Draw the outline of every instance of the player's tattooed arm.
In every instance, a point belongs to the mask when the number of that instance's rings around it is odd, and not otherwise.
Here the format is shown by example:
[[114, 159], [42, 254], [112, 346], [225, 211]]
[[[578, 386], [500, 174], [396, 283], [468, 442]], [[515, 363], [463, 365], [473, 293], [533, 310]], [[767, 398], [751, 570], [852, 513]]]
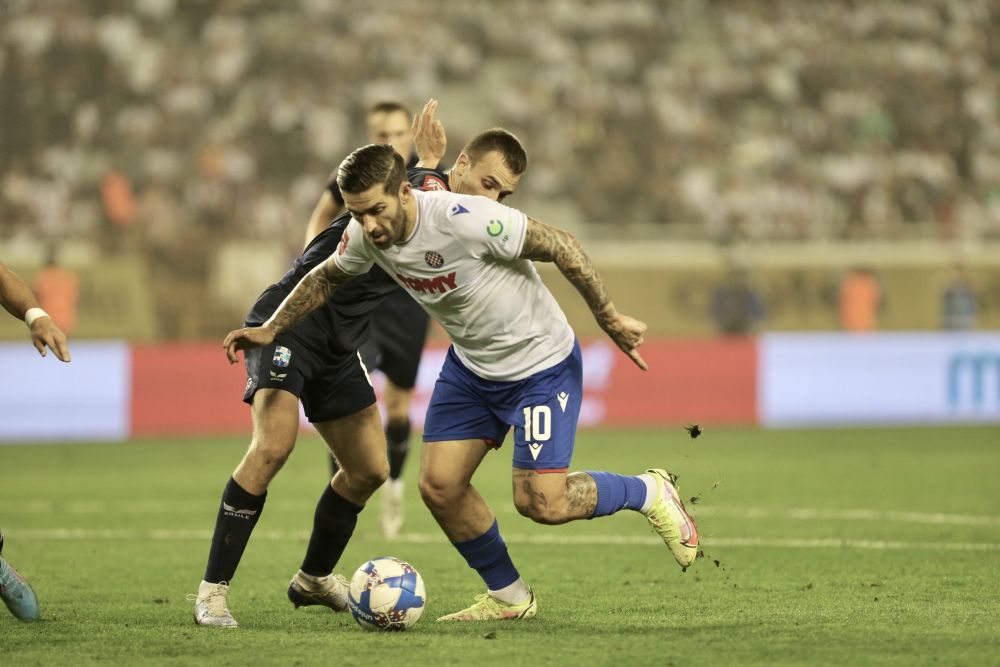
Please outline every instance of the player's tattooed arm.
[[577, 239], [568, 232], [529, 218], [525, 239], [520, 256], [525, 259], [555, 263], [560, 271], [581, 294], [602, 327], [613, 317], [614, 307], [607, 293], [603, 282], [592, 262]]
[[646, 324], [618, 312], [607, 293], [604, 283], [579, 241], [570, 233], [529, 218], [526, 234], [520, 257], [529, 260], [553, 262], [567, 279], [580, 292], [601, 327], [616, 344], [644, 371], [649, 368], [635, 349], [642, 344]]
[[275, 335], [290, 328], [320, 307], [331, 298], [338, 287], [352, 277], [338, 268], [332, 256], [325, 261], [312, 269], [298, 284], [263, 326], [270, 328]]
[[267, 321], [259, 327], [246, 327], [232, 331], [224, 338], [223, 345], [230, 363], [238, 363], [237, 351], [270, 345], [278, 334], [294, 325], [319, 307], [332, 296], [337, 287], [352, 277], [338, 269], [332, 256], [322, 264], [315, 267], [304, 277]]

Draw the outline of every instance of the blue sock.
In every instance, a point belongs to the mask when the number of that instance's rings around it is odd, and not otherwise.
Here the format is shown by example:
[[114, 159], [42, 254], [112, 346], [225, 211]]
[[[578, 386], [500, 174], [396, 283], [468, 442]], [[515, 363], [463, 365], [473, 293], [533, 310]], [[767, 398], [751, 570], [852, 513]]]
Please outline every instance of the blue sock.
[[586, 471], [595, 480], [597, 487], [597, 503], [594, 513], [591, 518], [610, 515], [624, 509], [639, 510], [646, 500], [647, 490], [646, 484], [638, 476], [629, 476], [606, 472], [598, 472]]
[[463, 542], [453, 542], [454, 546], [465, 559], [471, 568], [475, 569], [487, 585], [489, 590], [499, 590], [517, 581], [520, 576], [508, 553], [506, 545], [499, 532], [498, 524], [495, 520], [489, 530], [484, 534], [474, 539]]

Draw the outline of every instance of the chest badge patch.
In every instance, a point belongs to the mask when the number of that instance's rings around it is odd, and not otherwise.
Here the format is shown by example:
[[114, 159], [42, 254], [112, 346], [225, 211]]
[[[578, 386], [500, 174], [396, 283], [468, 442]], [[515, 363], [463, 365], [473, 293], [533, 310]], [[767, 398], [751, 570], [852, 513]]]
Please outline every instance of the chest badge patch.
[[426, 264], [432, 268], [441, 268], [444, 263], [444, 259], [442, 255], [435, 251], [427, 251], [424, 256]]

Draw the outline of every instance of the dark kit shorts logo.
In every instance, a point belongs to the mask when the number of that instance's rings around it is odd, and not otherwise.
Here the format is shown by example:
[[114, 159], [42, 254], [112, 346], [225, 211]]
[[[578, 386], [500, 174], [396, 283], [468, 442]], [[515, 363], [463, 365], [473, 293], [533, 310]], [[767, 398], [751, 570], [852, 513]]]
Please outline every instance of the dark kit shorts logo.
[[444, 259], [440, 253], [433, 251], [427, 251], [425, 254], [425, 261], [430, 267], [435, 268], [441, 268], [444, 263]]

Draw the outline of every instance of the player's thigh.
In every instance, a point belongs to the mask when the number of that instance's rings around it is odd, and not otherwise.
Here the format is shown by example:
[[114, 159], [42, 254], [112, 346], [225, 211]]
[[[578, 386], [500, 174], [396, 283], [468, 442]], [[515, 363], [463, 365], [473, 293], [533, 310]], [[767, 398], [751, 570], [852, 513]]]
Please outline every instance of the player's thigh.
[[422, 491], [431, 492], [464, 488], [469, 484], [476, 469], [493, 446], [481, 438], [458, 440], [424, 442], [421, 449], [420, 483]]
[[385, 439], [381, 420], [377, 406], [373, 404], [349, 415], [332, 420], [314, 423], [315, 427], [327, 444], [343, 470], [350, 475], [371, 476], [378, 477], [388, 473]]
[[253, 426], [253, 437], [250, 449], [264, 449], [287, 453], [294, 447], [299, 425], [299, 401], [297, 396], [283, 389], [263, 388], [256, 391], [252, 398], [251, 410]]
[[306, 417], [313, 424], [338, 420], [356, 413], [375, 404], [376, 399], [370, 376], [357, 351], [326, 356], [304, 387], [301, 396]]
[[582, 366], [578, 343], [569, 357], [555, 367], [532, 376], [523, 382], [515, 401], [505, 406], [505, 417], [514, 427], [514, 444], [513, 467], [537, 471], [542, 474], [565, 473], [569, 468], [575, 444], [575, 438], [582, 401]]

